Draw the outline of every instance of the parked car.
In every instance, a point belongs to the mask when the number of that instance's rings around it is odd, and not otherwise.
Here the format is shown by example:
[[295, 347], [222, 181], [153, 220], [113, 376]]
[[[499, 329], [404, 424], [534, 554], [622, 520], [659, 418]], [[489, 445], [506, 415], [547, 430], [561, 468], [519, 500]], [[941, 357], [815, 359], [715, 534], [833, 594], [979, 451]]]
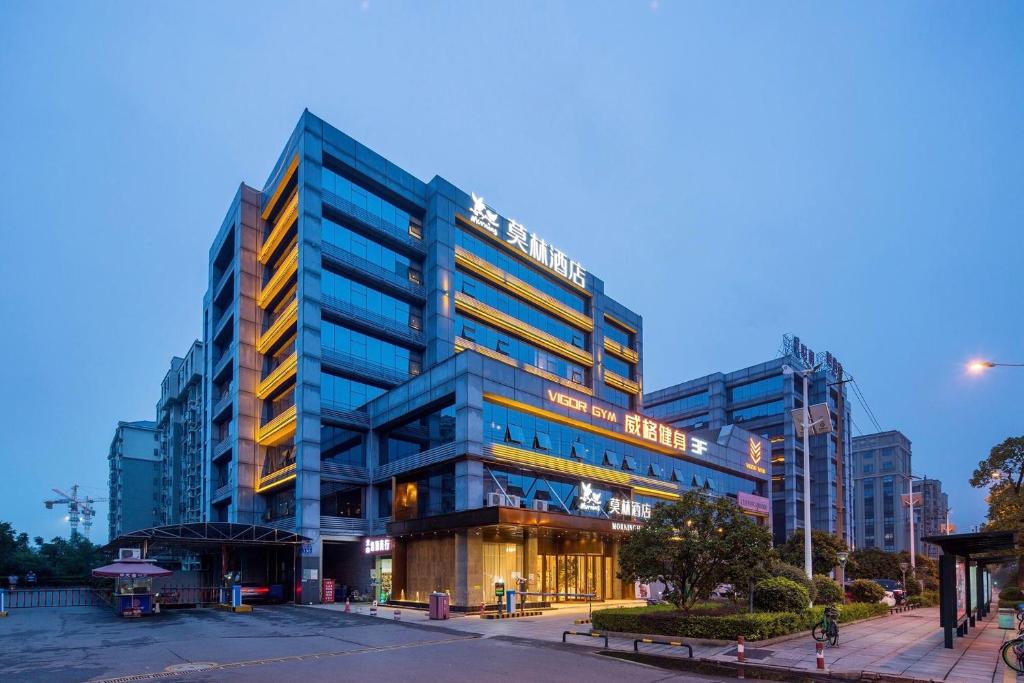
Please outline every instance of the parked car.
[[712, 598], [728, 598], [735, 590], [733, 584], [726, 584], [719, 584], [712, 590], [711, 595]]

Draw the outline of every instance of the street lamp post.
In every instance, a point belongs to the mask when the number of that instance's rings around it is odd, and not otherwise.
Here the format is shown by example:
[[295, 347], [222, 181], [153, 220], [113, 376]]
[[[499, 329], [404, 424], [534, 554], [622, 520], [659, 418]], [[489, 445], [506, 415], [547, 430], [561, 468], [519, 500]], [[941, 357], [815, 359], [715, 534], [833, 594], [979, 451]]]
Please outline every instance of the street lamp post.
[[909, 566], [907, 562], [902, 562], [902, 560], [899, 564], [903, 577], [903, 588], [906, 593], [907, 588], [906, 579], [906, 573]]
[[[926, 481], [928, 477], [908, 474], [908, 501], [910, 513], [909, 514], [909, 533], [910, 537], [909, 542], [910, 566], [916, 569], [916, 541], [914, 529], [914, 504], [913, 481], [915, 479]], [[922, 485], [922, 508], [924, 500], [924, 485]]]
[[967, 363], [967, 369], [973, 373], [980, 373], [988, 369], [996, 367], [1013, 367], [1024, 368], [1024, 363], [999, 363], [986, 360], [975, 360]]

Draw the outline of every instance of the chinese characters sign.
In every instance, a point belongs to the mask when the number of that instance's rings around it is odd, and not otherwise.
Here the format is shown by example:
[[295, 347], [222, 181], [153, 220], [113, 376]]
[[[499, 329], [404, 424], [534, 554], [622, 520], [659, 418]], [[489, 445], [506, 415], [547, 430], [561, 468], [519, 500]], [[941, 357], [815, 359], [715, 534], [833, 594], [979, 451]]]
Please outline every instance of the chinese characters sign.
[[[641, 415], [626, 412], [623, 419], [624, 432], [628, 435], [681, 452], [703, 457], [708, 451], [708, 441], [692, 437], [684, 432]], [[585, 400], [549, 389], [547, 393], [548, 400], [578, 412], [587, 413], [611, 423], [619, 424], [619, 416], [616, 412], [596, 405], [590, 404]]]
[[391, 552], [391, 539], [387, 537], [381, 538], [368, 538], [364, 539], [364, 554], [371, 555]]
[[569, 259], [564, 252], [529, 230], [522, 224], [512, 219], [506, 219], [502, 230], [502, 218], [485, 204], [484, 198], [472, 193], [472, 205], [470, 209], [470, 222], [489, 233], [496, 238], [503, 240], [507, 245], [557, 274], [581, 287], [586, 287], [586, 271], [579, 262]]
[[608, 513], [638, 519], [650, 519], [652, 511], [652, 505], [645, 503], [641, 503], [627, 499], [612, 498], [609, 502]]

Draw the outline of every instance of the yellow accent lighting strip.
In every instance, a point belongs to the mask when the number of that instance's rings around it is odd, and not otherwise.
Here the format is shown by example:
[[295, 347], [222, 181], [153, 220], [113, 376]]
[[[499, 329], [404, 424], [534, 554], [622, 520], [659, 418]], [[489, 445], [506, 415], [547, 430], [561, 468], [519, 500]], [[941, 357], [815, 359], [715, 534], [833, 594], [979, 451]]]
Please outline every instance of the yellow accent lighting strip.
[[608, 313], [604, 313], [604, 318], [608, 321], [625, 330], [631, 333], [636, 334], [637, 330], [632, 326], [620, 320], [612, 315]]
[[588, 332], [593, 330], [594, 324], [592, 319], [508, 273], [461, 247], [455, 246], [456, 263], [460, 266], [543, 309]]
[[269, 422], [257, 429], [256, 439], [259, 444], [265, 446], [279, 445], [294, 435], [296, 426], [297, 412], [296, 406], [293, 405]]
[[259, 478], [255, 487], [255, 492], [261, 492], [268, 489], [285, 483], [294, 480], [296, 476], [295, 472], [297, 464], [293, 463], [292, 464]]
[[297, 171], [298, 159], [297, 152], [293, 157], [277, 186], [274, 193], [263, 212], [261, 217], [266, 220], [278, 202], [282, 193], [289, 182], [293, 174]]
[[[555, 456], [541, 454], [504, 444], [491, 443], [490, 448], [496, 460], [525, 465], [552, 472], [567, 474], [585, 479], [599, 481], [629, 487], [631, 480], [639, 479], [655, 485], [666, 485], [665, 483], [619, 471], [578, 462]], [[633, 489], [648, 495], [659, 495], [671, 499], [677, 499], [678, 495], [656, 489], [634, 486]]]
[[605, 350], [622, 359], [635, 364], [639, 362], [639, 355], [637, 351], [622, 345], [613, 339], [608, 337], [604, 337], [603, 346]]
[[[548, 411], [495, 394], [485, 393], [483, 398], [487, 401], [559, 423], [625, 443], [637, 446], [653, 451], [677, 457], [681, 455], [679, 451], [654, 442], [644, 440], [592, 425], [573, 418]], [[650, 480], [656, 483], [658, 480]]]
[[623, 377], [606, 369], [604, 371], [604, 380], [607, 385], [635, 395], [640, 395], [640, 385], [634, 381]]
[[633, 492], [654, 497], [658, 497], [669, 500], [677, 500], [682, 497], [677, 493], [671, 493], [639, 486], [633, 486]]
[[284, 288], [291, 278], [297, 273], [298, 257], [298, 246], [296, 246], [279, 265], [277, 270], [260, 292], [257, 299], [257, 305], [261, 308], [266, 308], [269, 304]]
[[258, 260], [265, 265], [269, 260], [271, 256], [281, 244], [297, 216], [298, 196], [296, 192], [282, 212], [270, 233], [265, 240], [258, 254]]
[[470, 314], [474, 317], [494, 325], [516, 336], [524, 339], [569, 359], [589, 367], [593, 367], [593, 358], [591, 354], [510, 316], [461, 292], [455, 292], [456, 309]]
[[576, 383], [537, 367], [526, 363], [522, 363], [510, 357], [461, 337], [456, 337], [455, 344], [455, 351], [459, 352], [469, 349], [493, 359], [562, 385], [577, 392], [592, 396], [593, 392], [590, 388]]
[[297, 299], [292, 301], [278, 319], [267, 331], [260, 336], [257, 342], [257, 351], [261, 354], [265, 354], [274, 343], [280, 339], [289, 328], [297, 323]]
[[[515, 256], [519, 260], [532, 266], [531, 259], [525, 258], [523, 253], [495, 235], [475, 224], [463, 215], [456, 213], [455, 215], [458, 222], [476, 232]], [[563, 278], [559, 277], [559, 282], [563, 283], [576, 290], [580, 293], [590, 298], [590, 294], [587, 290], [568, 278]]]
[[297, 368], [297, 352], [293, 352], [288, 358], [257, 385], [255, 392], [257, 398], [261, 400], [266, 398], [275, 390], [296, 374]]

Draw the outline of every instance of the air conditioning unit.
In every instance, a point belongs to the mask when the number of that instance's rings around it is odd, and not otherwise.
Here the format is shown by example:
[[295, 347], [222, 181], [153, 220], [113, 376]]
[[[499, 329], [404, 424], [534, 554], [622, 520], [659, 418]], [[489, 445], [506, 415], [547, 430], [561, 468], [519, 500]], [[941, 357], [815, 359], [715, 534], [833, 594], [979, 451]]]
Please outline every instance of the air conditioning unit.
[[549, 509], [549, 502], [544, 500], [534, 500], [532, 505], [532, 509], [536, 511], [542, 511], [547, 512]]
[[521, 508], [521, 497], [512, 495], [506, 495], [504, 505], [510, 507], [517, 508]]
[[486, 497], [485, 506], [490, 507], [497, 507], [502, 506], [519, 508], [521, 503], [521, 498], [518, 496], [510, 495], [506, 495], [499, 492], [489, 492]]
[[496, 492], [488, 492], [486, 498], [486, 507], [493, 507], [500, 506], [502, 503], [503, 494]]
[[137, 548], [120, 548], [119, 550], [118, 559], [141, 559], [141, 549]]

